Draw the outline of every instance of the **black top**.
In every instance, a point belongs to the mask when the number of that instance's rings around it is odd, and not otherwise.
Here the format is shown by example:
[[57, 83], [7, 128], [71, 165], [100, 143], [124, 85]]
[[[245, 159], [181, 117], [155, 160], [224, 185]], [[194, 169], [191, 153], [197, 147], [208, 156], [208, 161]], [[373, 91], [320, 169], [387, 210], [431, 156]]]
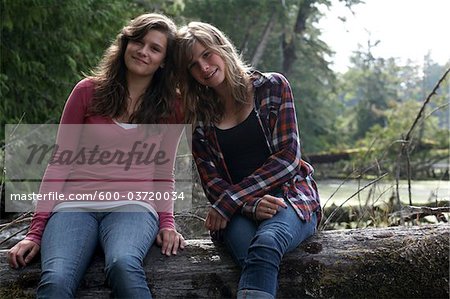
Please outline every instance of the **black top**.
[[244, 178], [252, 173], [265, 163], [270, 154], [264, 134], [256, 116], [256, 112], [252, 110], [248, 117], [241, 123], [231, 128], [223, 130], [215, 127], [215, 129], [219, 144], [225, 159], [226, 165], [232, 180], [233, 184], [239, 183]]

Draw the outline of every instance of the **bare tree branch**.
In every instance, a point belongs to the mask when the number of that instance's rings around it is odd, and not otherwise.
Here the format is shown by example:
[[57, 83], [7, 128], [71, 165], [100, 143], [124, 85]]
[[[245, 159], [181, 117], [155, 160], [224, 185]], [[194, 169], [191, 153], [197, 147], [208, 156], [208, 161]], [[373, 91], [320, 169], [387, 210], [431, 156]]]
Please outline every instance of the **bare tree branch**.
[[418, 122], [421, 118], [426, 106], [430, 101], [433, 95], [435, 95], [437, 90], [439, 89], [441, 83], [443, 82], [450, 71], [450, 68], [446, 70], [446, 71], [440, 79], [436, 84], [435, 86], [424, 102], [420, 110], [408, 132], [406, 135], [405, 140], [409, 141], [411, 137], [411, 135], [416, 126]]
[[[425, 100], [414, 121], [412, 125], [406, 135], [403, 142], [397, 158], [396, 171], [396, 190], [397, 204], [399, 209], [401, 206], [399, 191], [399, 181], [400, 177], [401, 161], [404, 154], [409, 155], [409, 151], [411, 146], [411, 135], [422, 116], [425, 110], [426, 106], [430, 101], [433, 96], [439, 88], [441, 83], [443, 82], [450, 71], [450, 67], [441, 77]], [[410, 163], [408, 163], [408, 187], [411, 183], [410, 171], [411, 171], [410, 167]], [[410, 198], [409, 200], [411, 205], [411, 194], [409, 193]]]
[[326, 228], [328, 224], [340, 208], [352, 198], [357, 195], [362, 191], [368, 187], [384, 178], [384, 177], [388, 175], [388, 173], [386, 173], [373, 180], [367, 184], [363, 187], [358, 190], [348, 198], [339, 206], [328, 216], [325, 222], [321, 226], [320, 230], [322, 230]]

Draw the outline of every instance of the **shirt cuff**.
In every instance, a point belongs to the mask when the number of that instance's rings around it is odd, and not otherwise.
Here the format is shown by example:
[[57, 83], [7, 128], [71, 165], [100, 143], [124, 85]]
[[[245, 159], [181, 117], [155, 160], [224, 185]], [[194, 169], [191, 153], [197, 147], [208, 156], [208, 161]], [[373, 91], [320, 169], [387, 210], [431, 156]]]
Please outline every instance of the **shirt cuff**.
[[34, 242], [38, 245], [40, 246], [41, 244], [41, 238], [39, 238], [35, 236], [31, 235], [27, 235], [24, 239], [26, 240], [30, 240]]
[[160, 212], [158, 213], [159, 217], [159, 229], [175, 229], [175, 226], [174, 217], [172, 213], [164, 212]]
[[246, 217], [253, 220], [256, 220], [256, 209], [262, 198], [259, 198], [259, 199], [249, 202], [244, 203], [244, 204], [241, 209], [241, 214]]
[[227, 220], [230, 221], [233, 215], [240, 207], [227, 193], [223, 193], [222, 196], [211, 206], [215, 209]]

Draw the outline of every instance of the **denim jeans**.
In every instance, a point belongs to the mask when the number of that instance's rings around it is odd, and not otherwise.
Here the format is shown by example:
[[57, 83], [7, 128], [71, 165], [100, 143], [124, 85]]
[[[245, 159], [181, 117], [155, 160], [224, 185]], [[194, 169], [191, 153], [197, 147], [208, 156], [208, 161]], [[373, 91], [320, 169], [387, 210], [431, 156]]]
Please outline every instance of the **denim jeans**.
[[41, 243], [41, 265], [42, 269], [41, 278], [37, 292], [37, 298], [74, 298], [79, 284], [93, 257], [97, 244], [101, 245], [105, 255], [105, 269], [107, 281], [112, 289], [112, 296], [118, 298], [151, 298], [151, 294], [147, 284], [145, 272], [143, 268], [143, 261], [158, 232], [159, 223], [156, 217], [141, 206], [135, 205], [127, 205], [118, 208], [113, 212], [89, 212], [78, 209], [74, 211], [62, 211], [54, 213], [50, 218], [45, 228]]
[[278, 212], [272, 218], [256, 223], [250, 219], [239, 214], [235, 214], [227, 226], [224, 233], [224, 241], [235, 261], [239, 264], [242, 269], [238, 290], [238, 298], [275, 298], [278, 284], [278, 274], [281, 261], [284, 254], [297, 248], [300, 244], [304, 240], [315, 233], [317, 219], [315, 213], [310, 222], [302, 221], [298, 216], [290, 203], [284, 200], [288, 207], [286, 208], [279, 207]]

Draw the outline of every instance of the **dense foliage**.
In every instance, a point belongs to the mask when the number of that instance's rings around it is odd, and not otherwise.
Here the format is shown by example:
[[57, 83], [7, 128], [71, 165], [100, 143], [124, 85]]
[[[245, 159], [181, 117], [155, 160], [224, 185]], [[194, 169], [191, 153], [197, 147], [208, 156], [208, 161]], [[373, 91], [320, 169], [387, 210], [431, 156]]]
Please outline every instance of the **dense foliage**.
[[56, 123], [59, 119], [62, 107], [69, 93], [75, 84], [81, 77], [83, 72], [87, 73], [98, 61], [104, 50], [133, 12], [135, 6], [122, 1], [98, 0], [63, 1], [51, 0], [40, 1], [22, 0], [17, 1], [7, 0], [2, 0], [1, 19], [1, 56], [0, 95], [4, 103], [1, 107], [2, 124], [7, 123], [16, 123], [20, 120], [24, 123]]

